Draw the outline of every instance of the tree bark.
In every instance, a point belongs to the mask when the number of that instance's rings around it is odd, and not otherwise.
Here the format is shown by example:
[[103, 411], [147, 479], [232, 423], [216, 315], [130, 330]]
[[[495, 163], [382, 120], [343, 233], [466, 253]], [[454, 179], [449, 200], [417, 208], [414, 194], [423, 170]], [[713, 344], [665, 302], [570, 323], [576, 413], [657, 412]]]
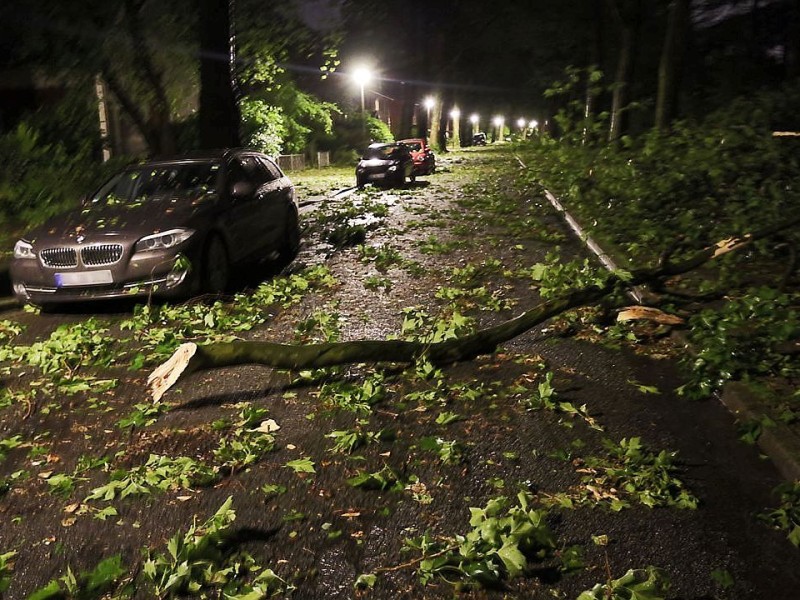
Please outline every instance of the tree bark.
[[172, 122], [170, 106], [162, 74], [153, 62], [152, 55], [148, 48], [144, 37], [141, 19], [141, 11], [145, 0], [125, 0], [125, 7], [126, 16], [125, 21], [134, 48], [134, 65], [141, 78], [151, 90], [152, 96], [149, 113], [146, 123], [149, 134], [146, 138], [152, 154], [158, 155], [165, 154], [174, 154], [176, 150], [176, 141]]
[[624, 14], [617, 0], [607, 0], [608, 9], [619, 32], [620, 46], [617, 61], [610, 116], [609, 135], [609, 141], [613, 142], [621, 137], [625, 130], [625, 114], [624, 110], [629, 101], [629, 93], [633, 72], [634, 56], [641, 12], [641, 0], [636, 0], [630, 14]]
[[786, 53], [785, 61], [786, 73], [786, 79], [791, 80], [800, 76], [800, 0], [791, 0], [788, 7], [789, 13], [789, 22], [787, 28]]
[[200, 11], [200, 86], [199, 126], [200, 146], [204, 149], [213, 149], [240, 146], [239, 128], [240, 118], [236, 98], [233, 69], [234, 65], [234, 42], [232, 34], [231, 22], [234, 0], [201, 0], [199, 5]]
[[677, 111], [677, 106], [680, 89], [680, 76], [683, 64], [684, 53], [689, 25], [690, 9], [691, 0], [672, 0], [669, 7], [667, 28], [659, 68], [658, 87], [655, 118], [655, 126], [661, 130], [667, 130]]
[[611, 275], [602, 287], [594, 286], [574, 290], [560, 298], [543, 302], [513, 319], [463, 337], [433, 344], [398, 340], [368, 340], [304, 345], [300, 346], [266, 342], [240, 342], [216, 343], [202, 346], [192, 343], [183, 344], [168, 360], [153, 371], [148, 379], [153, 399], [157, 401], [183, 376], [196, 371], [243, 364], [262, 364], [282, 369], [313, 369], [353, 363], [410, 363], [423, 357], [435, 364], [448, 364], [472, 359], [479, 355], [492, 353], [499, 345], [516, 337], [547, 320], [570, 309], [596, 302], [623, 286], [635, 286], [663, 280], [695, 269], [709, 261], [749, 245], [755, 241], [800, 224], [800, 218], [794, 218], [779, 225], [754, 233], [723, 240], [711, 247], [702, 250], [677, 265], [666, 259], [657, 267], [633, 271], [629, 276]]

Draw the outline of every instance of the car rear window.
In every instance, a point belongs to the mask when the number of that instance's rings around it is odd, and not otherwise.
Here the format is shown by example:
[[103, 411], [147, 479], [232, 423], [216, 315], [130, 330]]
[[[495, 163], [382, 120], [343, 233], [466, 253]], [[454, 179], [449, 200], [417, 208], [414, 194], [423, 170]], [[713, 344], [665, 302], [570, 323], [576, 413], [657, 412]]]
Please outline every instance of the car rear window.
[[397, 155], [398, 150], [398, 146], [379, 146], [381, 147], [369, 148], [365, 151], [363, 158], [366, 159], [387, 159]]
[[220, 168], [219, 162], [194, 162], [170, 164], [151, 165], [123, 172], [111, 179], [92, 199], [92, 203], [103, 204], [139, 204], [145, 202], [161, 200], [175, 200], [187, 198], [195, 198], [217, 192]]

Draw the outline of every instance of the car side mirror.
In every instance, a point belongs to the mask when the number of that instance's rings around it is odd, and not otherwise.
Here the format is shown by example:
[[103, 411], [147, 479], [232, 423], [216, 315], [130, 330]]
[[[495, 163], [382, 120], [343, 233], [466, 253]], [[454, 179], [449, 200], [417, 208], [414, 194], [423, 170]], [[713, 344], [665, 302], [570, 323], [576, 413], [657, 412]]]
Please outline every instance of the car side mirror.
[[231, 195], [234, 199], [238, 199], [242, 198], [247, 197], [253, 194], [254, 186], [250, 182], [246, 181], [238, 181], [233, 184], [231, 191]]

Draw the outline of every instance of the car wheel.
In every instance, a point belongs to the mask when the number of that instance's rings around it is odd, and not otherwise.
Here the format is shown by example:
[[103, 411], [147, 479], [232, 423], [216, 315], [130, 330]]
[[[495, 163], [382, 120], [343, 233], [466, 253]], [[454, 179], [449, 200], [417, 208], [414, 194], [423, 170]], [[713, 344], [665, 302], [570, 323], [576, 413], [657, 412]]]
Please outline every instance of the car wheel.
[[205, 248], [203, 255], [202, 274], [202, 292], [217, 294], [226, 292], [229, 281], [230, 271], [230, 267], [227, 250], [221, 238], [217, 235], [212, 235]]
[[356, 184], [357, 188], [363, 188], [366, 184], [366, 180], [363, 178], [357, 178], [357, 180]]
[[294, 207], [290, 207], [286, 220], [286, 224], [280, 249], [279, 250], [281, 261], [289, 261], [297, 255], [300, 245], [300, 231], [297, 211]]

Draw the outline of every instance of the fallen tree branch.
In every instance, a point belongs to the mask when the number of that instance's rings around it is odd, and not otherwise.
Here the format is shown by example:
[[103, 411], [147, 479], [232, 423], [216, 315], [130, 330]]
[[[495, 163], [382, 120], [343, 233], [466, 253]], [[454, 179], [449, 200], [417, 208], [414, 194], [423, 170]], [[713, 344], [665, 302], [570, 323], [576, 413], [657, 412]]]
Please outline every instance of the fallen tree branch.
[[458, 338], [430, 344], [421, 342], [397, 340], [360, 340], [344, 342], [301, 345], [240, 341], [202, 345], [188, 343], [181, 345], [169, 359], [153, 371], [148, 380], [153, 399], [157, 401], [181, 378], [195, 371], [245, 364], [261, 364], [281, 369], [314, 369], [353, 363], [411, 363], [423, 357], [435, 364], [451, 364], [494, 352], [497, 346], [570, 309], [596, 302], [619, 288], [657, 282], [690, 271], [705, 263], [800, 223], [800, 217], [762, 231], [724, 240], [713, 246], [700, 251], [681, 263], [662, 262], [658, 267], [636, 270], [627, 275], [611, 274], [602, 287], [593, 286], [572, 291], [563, 297], [543, 302], [514, 318], [489, 328]]

